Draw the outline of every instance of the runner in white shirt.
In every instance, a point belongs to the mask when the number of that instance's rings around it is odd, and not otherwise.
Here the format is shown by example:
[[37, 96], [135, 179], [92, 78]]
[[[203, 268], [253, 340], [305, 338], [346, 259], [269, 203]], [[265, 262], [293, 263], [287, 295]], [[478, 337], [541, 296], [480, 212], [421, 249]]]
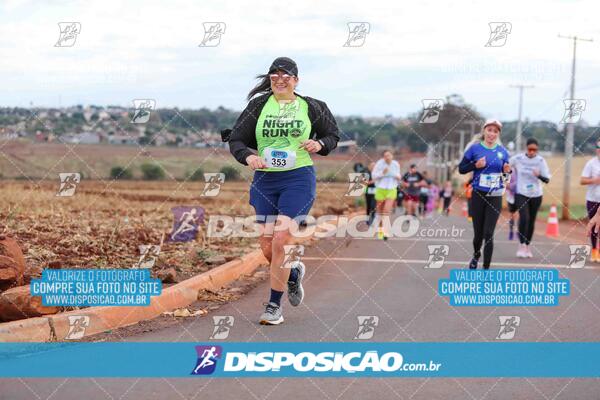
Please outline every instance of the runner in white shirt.
[[511, 166], [514, 166], [516, 173], [516, 190], [514, 196], [514, 203], [519, 213], [519, 225], [518, 229], [520, 246], [516, 254], [518, 258], [531, 258], [533, 255], [529, 247], [534, 231], [537, 213], [542, 202], [543, 189], [541, 182], [548, 183], [550, 178], [550, 173], [546, 162], [544, 158], [538, 154], [538, 141], [534, 138], [527, 139], [527, 149], [526, 153], [517, 154], [510, 159]]
[[[401, 178], [400, 171], [400, 166], [398, 162], [393, 159], [393, 153], [389, 150], [383, 151], [383, 158], [377, 161], [371, 174], [372, 178], [375, 183], [375, 198], [377, 206], [376, 210], [375, 227], [379, 227], [383, 222], [381, 218], [385, 217], [389, 218], [397, 197], [397, 188]], [[387, 232], [385, 232], [385, 223], [378, 231], [378, 237], [387, 241]]]
[[[596, 156], [588, 161], [585, 165], [583, 169], [580, 181], [581, 185], [588, 185], [586, 196], [586, 205], [588, 216], [590, 220], [595, 216], [600, 204], [600, 140], [596, 142]], [[593, 262], [600, 262], [600, 253], [597, 247], [598, 243], [598, 233], [593, 231], [592, 231], [590, 236], [592, 245], [591, 260]]]

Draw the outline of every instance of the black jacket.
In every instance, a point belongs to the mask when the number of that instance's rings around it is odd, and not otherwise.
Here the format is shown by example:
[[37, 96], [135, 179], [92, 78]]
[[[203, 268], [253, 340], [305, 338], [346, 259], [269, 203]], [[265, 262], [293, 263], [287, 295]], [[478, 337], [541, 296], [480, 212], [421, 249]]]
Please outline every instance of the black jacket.
[[[257, 150], [257, 144], [255, 132], [257, 121], [263, 108], [271, 94], [270, 93], [251, 99], [247, 106], [242, 112], [231, 130], [226, 130], [221, 132], [223, 141], [228, 141], [230, 151], [237, 161], [247, 166], [246, 160], [247, 156], [256, 154], [249, 149]], [[339, 129], [335, 119], [325, 103], [319, 100], [309, 97], [302, 96], [295, 94], [307, 102], [308, 106], [308, 116], [311, 122], [312, 127], [309, 137], [314, 140], [321, 140], [325, 146], [316, 154], [326, 155], [331, 151], [336, 148], [339, 140]]]

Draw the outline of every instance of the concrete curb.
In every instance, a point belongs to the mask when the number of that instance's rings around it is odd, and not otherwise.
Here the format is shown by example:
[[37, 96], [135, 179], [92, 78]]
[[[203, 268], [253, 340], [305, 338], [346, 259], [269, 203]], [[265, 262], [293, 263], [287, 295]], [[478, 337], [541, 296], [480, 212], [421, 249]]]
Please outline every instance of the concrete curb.
[[[248, 275], [261, 265], [267, 263], [260, 248], [243, 256], [169, 287], [163, 290], [160, 296], [152, 297], [150, 306], [118, 307], [114, 306], [98, 307], [91, 307], [63, 313], [8, 322], [0, 324], [0, 342], [40, 342], [63, 341], [69, 333], [70, 328], [69, 317], [89, 317], [89, 323], [84, 332], [83, 336], [88, 336], [131, 325], [160, 316], [163, 312], [185, 307], [196, 301], [200, 289], [216, 290], [238, 279], [243, 275]], [[330, 232], [341, 228], [344, 224], [334, 227], [330, 224], [325, 224], [326, 228], [318, 225], [316, 230], [321, 228], [321, 232], [326, 231]], [[298, 244], [314, 239], [312, 235], [294, 241]], [[364, 213], [353, 213], [344, 217], [350, 218]]]

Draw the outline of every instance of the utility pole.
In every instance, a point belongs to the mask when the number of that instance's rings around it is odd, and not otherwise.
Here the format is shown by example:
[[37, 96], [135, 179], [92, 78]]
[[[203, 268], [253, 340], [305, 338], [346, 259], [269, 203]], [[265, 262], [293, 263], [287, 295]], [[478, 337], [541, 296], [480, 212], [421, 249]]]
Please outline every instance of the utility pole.
[[[570, 194], [571, 168], [573, 152], [574, 130], [574, 124], [572, 120], [573, 115], [570, 113], [566, 128], [567, 133], [565, 141], [565, 172], [563, 185], [562, 218], [568, 220], [570, 216], [569, 214]], [[565, 39], [573, 40], [573, 53], [571, 77], [570, 90], [570, 98], [575, 100], [575, 82], [576, 60], [576, 53], [577, 41], [583, 41], [592, 42], [594, 39], [586, 39], [575, 36], [564, 36], [559, 34], [558, 37]]]
[[518, 118], [516, 131], [515, 142], [515, 154], [517, 154], [521, 151], [522, 131], [522, 113], [523, 93], [523, 89], [528, 88], [533, 88], [533, 85], [524, 85], [510, 85], [510, 87], [519, 89], [519, 101]]
[[460, 136], [459, 147], [458, 151], [459, 153], [463, 151], [464, 151], [465, 142], [464, 139], [465, 132], [464, 130], [460, 130], [459, 132]]

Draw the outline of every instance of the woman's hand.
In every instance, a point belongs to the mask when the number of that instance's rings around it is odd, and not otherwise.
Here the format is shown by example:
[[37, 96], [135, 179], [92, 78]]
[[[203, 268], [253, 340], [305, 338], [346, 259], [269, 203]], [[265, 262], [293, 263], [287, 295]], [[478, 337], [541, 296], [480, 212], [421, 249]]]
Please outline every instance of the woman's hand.
[[475, 166], [476, 168], [480, 169], [485, 167], [486, 165], [486, 161], [485, 157], [482, 157], [476, 161]]
[[511, 173], [512, 171], [511, 167], [509, 163], [505, 163], [503, 166], [503, 172], [507, 174]]
[[303, 148], [310, 153], [315, 153], [321, 150], [322, 148], [321, 144], [317, 141], [315, 141], [310, 139], [303, 142], [302, 143], [300, 147]]
[[256, 155], [251, 155], [246, 158], [246, 161], [249, 167], [253, 170], [265, 168], [267, 168], [267, 166], [264, 160]]

